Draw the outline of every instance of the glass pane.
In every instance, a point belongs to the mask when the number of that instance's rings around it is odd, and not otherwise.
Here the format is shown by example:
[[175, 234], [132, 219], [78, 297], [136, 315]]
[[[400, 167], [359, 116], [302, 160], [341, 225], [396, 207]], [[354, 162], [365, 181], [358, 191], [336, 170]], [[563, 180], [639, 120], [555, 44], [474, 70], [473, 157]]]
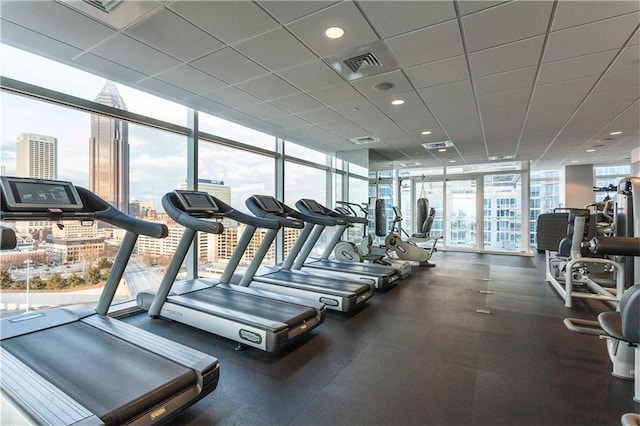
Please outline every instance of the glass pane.
[[[105, 79], [81, 70], [15, 48], [4, 44], [0, 44], [0, 56], [2, 60], [2, 75], [8, 77], [87, 100], [96, 101], [96, 97], [105, 85]], [[125, 102], [126, 110], [183, 126], [187, 126], [187, 107], [118, 83], [117, 87]]]
[[531, 246], [535, 248], [536, 244], [537, 217], [541, 214], [552, 212], [554, 208], [558, 207], [560, 203], [560, 177], [558, 171], [544, 171], [540, 172], [531, 172], [530, 179], [530, 209], [529, 226], [530, 232], [529, 237]]
[[227, 139], [243, 143], [252, 146], [265, 149], [271, 151], [275, 151], [275, 137], [259, 131], [251, 129], [242, 125], [231, 122], [222, 118], [203, 113], [199, 113], [199, 127], [200, 131], [204, 132]]
[[327, 163], [327, 155], [318, 151], [299, 145], [289, 141], [285, 141], [285, 155], [288, 156], [303, 159], [303, 160], [312, 162], [325, 166]]
[[[275, 158], [244, 151], [212, 143], [202, 142], [199, 145], [199, 189], [208, 192], [238, 210], [250, 214], [244, 202], [253, 195], [275, 195]], [[204, 261], [199, 263], [198, 274], [202, 276], [219, 276], [231, 255], [246, 226], [226, 219], [223, 223], [225, 227], [224, 233], [220, 235], [209, 234], [205, 237], [201, 236], [205, 240], [206, 250], [203, 246], [198, 257]], [[254, 235], [239, 266], [246, 266], [253, 258], [260, 243], [266, 235], [267, 231], [259, 228]], [[275, 259], [275, 245], [273, 245], [261, 263], [266, 264], [273, 264]]]
[[513, 174], [489, 175], [484, 177], [484, 249], [494, 251], [517, 252], [522, 251], [522, 202], [521, 198], [522, 184], [521, 173]]
[[[19, 169], [21, 176], [68, 180], [79, 186], [91, 189], [105, 199], [110, 198], [115, 187], [122, 193], [111, 201], [121, 209], [148, 220], [168, 222], [160, 207], [160, 198], [186, 175], [186, 137], [9, 94], [2, 93], [3, 116], [2, 137], [2, 161], [8, 175], [16, 174]], [[2, 290], [15, 289], [24, 291], [1, 292], [2, 309], [17, 313], [27, 307], [45, 307], [79, 303], [96, 303], [124, 232], [109, 225], [95, 223], [90, 226], [68, 221], [62, 230], [50, 222], [33, 222], [17, 222], [15, 226], [20, 238], [21, 250], [1, 253], [0, 264], [11, 266], [5, 270]], [[171, 239], [161, 240], [141, 237], [125, 272], [126, 285], [119, 288], [114, 302], [134, 299], [139, 290], [159, 285], [160, 271], [172, 250]], [[23, 141], [36, 141], [42, 145], [54, 140], [55, 149], [40, 161], [41, 165], [50, 162], [56, 166], [33, 170], [19, 162], [15, 146]], [[23, 151], [20, 158], [28, 160], [32, 157], [29, 151]], [[108, 153], [117, 151], [124, 152], [123, 156], [116, 158]], [[30, 293], [27, 303], [27, 275]], [[52, 174], [41, 174], [48, 169]], [[135, 277], [145, 276], [144, 281]]]
[[446, 185], [447, 207], [445, 245], [455, 247], [476, 248], [477, 225], [476, 210], [476, 180], [462, 180], [460, 181], [447, 181]]

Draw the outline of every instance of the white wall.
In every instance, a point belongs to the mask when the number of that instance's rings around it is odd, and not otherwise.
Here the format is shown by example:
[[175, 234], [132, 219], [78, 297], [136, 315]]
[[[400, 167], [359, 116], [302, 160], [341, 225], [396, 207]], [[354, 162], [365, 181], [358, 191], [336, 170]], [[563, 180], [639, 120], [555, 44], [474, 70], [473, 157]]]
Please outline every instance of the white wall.
[[594, 180], [592, 163], [585, 165], [565, 166], [564, 173], [564, 207], [575, 208], [582, 208], [593, 201], [593, 184]]

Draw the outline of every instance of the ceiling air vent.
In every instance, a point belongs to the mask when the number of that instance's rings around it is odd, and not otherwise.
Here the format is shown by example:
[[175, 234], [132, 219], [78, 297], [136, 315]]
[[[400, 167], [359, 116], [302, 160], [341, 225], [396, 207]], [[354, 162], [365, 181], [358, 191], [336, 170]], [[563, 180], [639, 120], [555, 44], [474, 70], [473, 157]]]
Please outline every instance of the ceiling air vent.
[[382, 65], [373, 53], [370, 52], [354, 57], [346, 59], [343, 61], [345, 65], [355, 73], [360, 71], [363, 69], [371, 67], [381, 67]]
[[424, 143], [422, 145], [426, 150], [430, 150], [446, 148], [452, 147], [455, 145], [449, 140], [445, 141]]
[[104, 12], [108, 13], [120, 4], [123, 0], [83, 0], [84, 2], [93, 6], [103, 11]]
[[374, 136], [361, 136], [363, 137], [358, 137], [349, 139], [351, 142], [357, 145], [365, 145], [372, 144], [376, 143], [380, 141], [378, 137]]

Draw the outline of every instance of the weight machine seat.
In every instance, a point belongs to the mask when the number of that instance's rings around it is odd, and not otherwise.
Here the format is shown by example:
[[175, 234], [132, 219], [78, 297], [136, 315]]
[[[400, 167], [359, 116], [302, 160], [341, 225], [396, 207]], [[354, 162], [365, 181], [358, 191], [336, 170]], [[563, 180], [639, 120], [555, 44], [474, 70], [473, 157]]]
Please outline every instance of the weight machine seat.
[[619, 302], [620, 312], [604, 312], [599, 314], [598, 321], [603, 330], [610, 336], [619, 340], [634, 344], [640, 344], [640, 323], [638, 319], [640, 318], [640, 284], [636, 284], [625, 291]]

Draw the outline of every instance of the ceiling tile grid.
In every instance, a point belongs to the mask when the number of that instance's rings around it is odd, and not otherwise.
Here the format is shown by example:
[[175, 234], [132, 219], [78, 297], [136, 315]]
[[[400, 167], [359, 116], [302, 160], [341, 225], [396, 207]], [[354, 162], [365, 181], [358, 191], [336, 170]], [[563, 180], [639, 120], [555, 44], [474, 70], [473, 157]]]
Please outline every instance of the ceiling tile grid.
[[[80, 3], [47, 0], [35, 2], [2, 2], [0, 33], [3, 43], [24, 49], [260, 130], [330, 152], [358, 149], [348, 138], [369, 135], [378, 136], [383, 141], [370, 147], [392, 162], [420, 161], [423, 166], [450, 162], [486, 163], [487, 155], [509, 153], [517, 148], [518, 159], [531, 159], [537, 167], [562, 164], [571, 154], [586, 162], [594, 159], [581, 151], [620, 127], [626, 136], [602, 150], [599, 161], [619, 161], [623, 150], [639, 145], [640, 51], [638, 30], [640, 3], [632, 1], [432, 1], [272, 1], [223, 1], [123, 2], [111, 17]], [[397, 65], [389, 71], [349, 80], [330, 67], [330, 60], [370, 48], [374, 42], [388, 48]], [[451, 138], [457, 151], [435, 156], [420, 147], [420, 143]], [[322, 33], [330, 24], [344, 27], [345, 37], [332, 41]], [[390, 105], [396, 99], [405, 100], [403, 105]]]

